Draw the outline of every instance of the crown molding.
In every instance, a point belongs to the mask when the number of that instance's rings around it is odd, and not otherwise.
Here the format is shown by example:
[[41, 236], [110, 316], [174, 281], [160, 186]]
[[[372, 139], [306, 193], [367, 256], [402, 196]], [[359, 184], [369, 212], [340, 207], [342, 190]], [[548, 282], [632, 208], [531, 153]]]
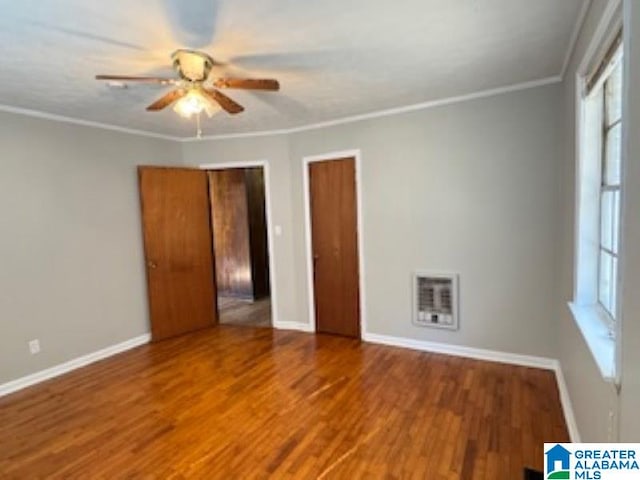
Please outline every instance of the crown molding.
[[571, 35], [569, 44], [563, 63], [560, 75], [560, 79], [564, 79], [571, 60], [573, 56], [579, 35], [586, 20], [587, 13], [592, 3], [592, 0], [585, 0], [581, 8], [577, 18]]
[[291, 134], [329, 127], [422, 110], [514, 92], [562, 82], [563, 77], [558, 75], [475, 92], [387, 109], [316, 123], [290, 128], [204, 136], [200, 139], [193, 137], [179, 137], [141, 130], [127, 128], [114, 125], [86, 120], [0, 104], [0, 112], [13, 113], [43, 119], [141, 136], [185, 143], [212, 140], [222, 140]]
[[476, 92], [468, 94], [413, 104], [357, 115], [345, 117], [338, 119], [290, 128], [241, 133], [213, 135], [204, 136], [200, 139], [191, 137], [179, 139], [180, 142], [194, 142], [210, 140], [222, 140], [290, 134], [372, 119], [400, 114], [474, 100], [537, 87], [558, 83], [562, 81], [562, 76], [553, 76], [544, 78]]
[[181, 141], [181, 137], [166, 135], [148, 131], [134, 129], [98, 122], [86, 120], [34, 110], [0, 104], [0, 112], [10, 113], [59, 122], [119, 132], [134, 135], [161, 139], [175, 141]]
[[293, 128], [287, 129], [279, 129], [258, 131], [238, 133], [221, 134], [211, 135], [204, 135], [200, 138], [194, 137], [184, 137], [177, 140], [182, 143], [197, 142], [211, 140], [220, 140], [237, 139], [268, 136], [285, 135], [293, 132]]

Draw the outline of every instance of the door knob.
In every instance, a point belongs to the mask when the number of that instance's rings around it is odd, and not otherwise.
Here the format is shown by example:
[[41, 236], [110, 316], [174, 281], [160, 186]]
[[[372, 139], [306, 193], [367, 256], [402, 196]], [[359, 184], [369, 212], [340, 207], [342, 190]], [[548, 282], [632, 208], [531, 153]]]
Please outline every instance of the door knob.
[[157, 264], [156, 263], [152, 261], [148, 261], [147, 264], [149, 268], [153, 269], [157, 268]]

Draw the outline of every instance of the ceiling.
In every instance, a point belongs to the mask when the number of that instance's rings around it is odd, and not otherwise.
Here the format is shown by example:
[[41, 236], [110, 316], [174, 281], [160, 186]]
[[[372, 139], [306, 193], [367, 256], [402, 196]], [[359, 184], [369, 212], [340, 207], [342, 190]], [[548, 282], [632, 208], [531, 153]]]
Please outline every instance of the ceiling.
[[280, 93], [260, 93], [226, 90], [227, 94], [246, 107], [246, 111], [234, 117], [222, 112], [203, 122], [204, 135], [210, 135], [284, 129], [491, 89], [560, 75], [585, 0], [321, 0], [108, 0], [0, 0], [0, 43], [0, 104], [133, 129], [180, 137], [194, 136], [195, 122], [180, 118], [169, 108], [159, 113], [147, 113], [145, 107], [164, 93], [168, 87], [130, 84], [128, 89], [114, 89], [94, 80], [94, 74], [173, 75], [169, 55], [179, 47], [203, 49], [221, 63], [214, 70], [221, 76], [275, 77], [281, 81]]

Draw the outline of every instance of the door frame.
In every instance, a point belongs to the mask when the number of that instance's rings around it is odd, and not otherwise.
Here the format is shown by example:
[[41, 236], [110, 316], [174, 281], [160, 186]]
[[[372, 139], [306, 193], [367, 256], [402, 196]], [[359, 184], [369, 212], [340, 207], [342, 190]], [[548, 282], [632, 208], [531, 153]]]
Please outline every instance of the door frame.
[[304, 222], [305, 232], [308, 302], [308, 320], [312, 331], [316, 332], [315, 303], [315, 292], [313, 276], [314, 272], [313, 268], [312, 237], [309, 168], [310, 164], [317, 162], [343, 159], [348, 158], [354, 158], [356, 185], [356, 195], [357, 229], [359, 292], [360, 339], [364, 339], [368, 331], [367, 327], [365, 283], [364, 241], [362, 193], [361, 149], [350, 149], [302, 157], [303, 170]]
[[[261, 167], [263, 169], [265, 189], [265, 206], [267, 233], [267, 243], [269, 252], [269, 274], [270, 290], [271, 312], [271, 328], [281, 328], [279, 324], [279, 320], [277, 316], [277, 294], [275, 268], [274, 240], [273, 239], [274, 234], [271, 198], [272, 187], [270, 173], [270, 166], [268, 160], [255, 160], [252, 161], [224, 162], [218, 163], [201, 164], [197, 167], [202, 170], [218, 170], [237, 169]], [[214, 261], [215, 259], [215, 245], [214, 247]]]

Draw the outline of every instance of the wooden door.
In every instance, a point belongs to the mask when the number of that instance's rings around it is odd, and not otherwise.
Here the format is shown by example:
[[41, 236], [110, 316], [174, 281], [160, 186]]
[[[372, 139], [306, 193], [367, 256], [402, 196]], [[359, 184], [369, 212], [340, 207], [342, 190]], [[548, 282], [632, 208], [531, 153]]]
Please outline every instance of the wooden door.
[[139, 175], [144, 243], [152, 336], [152, 340], [156, 341], [212, 326], [217, 323], [216, 293], [209, 207], [207, 173], [201, 170], [178, 168], [139, 167]]
[[309, 163], [309, 183], [312, 241], [313, 270], [316, 330], [320, 332], [336, 334], [360, 338], [359, 264], [358, 256], [357, 205], [355, 170], [355, 158], [347, 158]]
[[234, 168], [208, 171], [216, 266], [217, 288], [220, 296], [240, 297], [254, 300], [269, 295], [269, 269], [264, 178], [262, 166], [252, 168]]
[[214, 239], [214, 246], [216, 254], [216, 267], [217, 287], [220, 294], [224, 296], [247, 298], [253, 298], [250, 242], [247, 197], [244, 169], [239, 168], [208, 171]]
[[268, 237], [267, 233], [266, 202], [264, 175], [262, 167], [245, 168], [245, 177], [246, 181], [250, 244], [251, 248], [251, 265], [253, 294], [254, 300], [270, 295]]

